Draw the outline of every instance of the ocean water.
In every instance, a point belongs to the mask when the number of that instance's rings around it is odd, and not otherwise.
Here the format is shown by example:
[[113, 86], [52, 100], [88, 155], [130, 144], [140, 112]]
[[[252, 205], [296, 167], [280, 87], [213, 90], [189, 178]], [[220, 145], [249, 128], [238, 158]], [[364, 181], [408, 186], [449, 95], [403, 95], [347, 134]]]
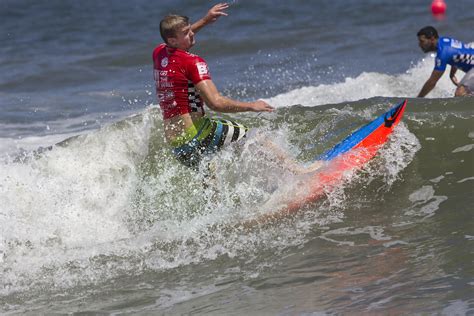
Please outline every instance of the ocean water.
[[[454, 87], [446, 74], [425, 100], [415, 98], [434, 66], [434, 56], [423, 54], [417, 46], [416, 31], [432, 23], [443, 34], [468, 42], [474, 41], [474, 15], [470, 0], [447, 1], [448, 9], [445, 19], [433, 19], [429, 10], [430, 1], [272, 1], [233, 1], [228, 16], [198, 32], [194, 51], [207, 60], [213, 79], [224, 95], [243, 100], [263, 98], [278, 109], [272, 114], [243, 113], [229, 116], [253, 128], [259, 136], [221, 151], [213, 162], [214, 180], [203, 187], [204, 174], [184, 168], [171, 159], [163, 138], [161, 114], [155, 96], [150, 52], [160, 43], [158, 24], [163, 15], [173, 12], [189, 15], [195, 21], [213, 4], [207, 1], [79, 1], [1, 1], [0, 5], [0, 314], [195, 314], [238, 315], [419, 314], [469, 315], [474, 313], [474, 98], [452, 98]], [[274, 203], [305, 183], [305, 175], [293, 175], [277, 163], [258, 139], [269, 137], [303, 165], [404, 98], [409, 102], [403, 119], [377, 157], [363, 169], [346, 175], [344, 183], [298, 213], [266, 224], [244, 225], [274, 211], [280, 206]]]

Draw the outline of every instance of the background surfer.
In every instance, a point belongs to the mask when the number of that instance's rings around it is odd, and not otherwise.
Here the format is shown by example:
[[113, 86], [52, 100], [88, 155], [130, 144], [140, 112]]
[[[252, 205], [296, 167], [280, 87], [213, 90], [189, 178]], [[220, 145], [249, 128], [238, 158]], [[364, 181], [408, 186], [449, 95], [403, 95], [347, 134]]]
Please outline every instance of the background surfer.
[[[431, 52], [436, 52], [435, 67], [430, 77], [425, 83], [417, 97], [424, 97], [434, 88], [446, 69], [447, 64], [451, 65], [450, 77], [452, 81], [457, 87], [455, 92], [455, 96], [474, 95], [474, 47], [463, 43], [452, 38], [444, 37], [439, 38], [437, 30], [433, 26], [428, 26], [421, 29], [417, 34], [420, 48], [426, 53]], [[467, 73], [460, 82], [456, 79], [455, 74], [458, 68]]]
[[[246, 127], [238, 123], [221, 119], [211, 119], [205, 115], [203, 100], [210, 109], [219, 112], [231, 113], [252, 111], [257, 112], [270, 112], [275, 109], [263, 100], [248, 102], [242, 102], [225, 97], [220, 94], [213, 82], [206, 61], [199, 56], [189, 53], [189, 49], [195, 44], [194, 34], [203, 27], [215, 21], [221, 16], [227, 15], [224, 11], [230, 6], [226, 3], [221, 3], [212, 7], [204, 17], [191, 25], [187, 16], [177, 15], [167, 15], [160, 23], [160, 33], [165, 43], [158, 45], [153, 52], [154, 76], [156, 84], [156, 90], [163, 116], [165, 137], [175, 157], [186, 166], [197, 168], [202, 157], [218, 150], [223, 146], [242, 139], [248, 131]], [[310, 171], [320, 166], [320, 163], [314, 163], [307, 169], [299, 166], [291, 160], [287, 158], [285, 153], [269, 141], [265, 141], [278, 158], [286, 163], [287, 167], [296, 172]]]

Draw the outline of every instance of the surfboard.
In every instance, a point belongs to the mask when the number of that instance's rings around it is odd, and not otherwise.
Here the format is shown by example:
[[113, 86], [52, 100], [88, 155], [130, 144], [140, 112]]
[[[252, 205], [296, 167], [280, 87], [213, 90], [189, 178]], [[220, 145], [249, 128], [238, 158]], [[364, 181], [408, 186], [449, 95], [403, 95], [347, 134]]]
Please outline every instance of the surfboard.
[[408, 100], [404, 100], [371, 122], [355, 131], [331, 149], [318, 156], [315, 160], [321, 160], [330, 161], [343, 154], [355, 149], [364, 148], [370, 152], [370, 159], [375, 155], [379, 147], [385, 142], [395, 126], [398, 124], [402, 117]]
[[379, 150], [387, 141], [396, 126], [402, 118], [407, 103], [406, 99], [390, 109], [386, 112], [364, 126], [358, 129], [333, 147], [315, 158], [315, 160], [320, 160], [325, 161], [325, 165], [304, 179], [297, 189], [293, 190], [289, 195], [287, 191], [286, 199], [279, 201], [278, 211], [274, 212], [268, 213], [258, 219], [257, 222], [267, 221], [286, 214], [294, 213], [300, 210], [306, 205], [317, 200], [341, 184], [346, 174], [360, 169], [376, 156]]

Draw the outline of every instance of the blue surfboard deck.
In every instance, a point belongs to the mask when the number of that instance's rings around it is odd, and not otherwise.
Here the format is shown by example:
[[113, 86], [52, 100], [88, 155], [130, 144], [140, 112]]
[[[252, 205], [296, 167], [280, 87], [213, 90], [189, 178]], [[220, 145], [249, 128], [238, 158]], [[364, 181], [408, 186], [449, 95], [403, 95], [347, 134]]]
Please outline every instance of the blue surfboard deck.
[[336, 145], [331, 149], [316, 157], [316, 160], [322, 160], [329, 161], [340, 155], [349, 151], [354, 148], [364, 140], [368, 138], [372, 133], [382, 126], [391, 129], [393, 124], [398, 122], [400, 114], [402, 114], [408, 100], [404, 100], [390, 109], [386, 112], [366, 125], [360, 128]]

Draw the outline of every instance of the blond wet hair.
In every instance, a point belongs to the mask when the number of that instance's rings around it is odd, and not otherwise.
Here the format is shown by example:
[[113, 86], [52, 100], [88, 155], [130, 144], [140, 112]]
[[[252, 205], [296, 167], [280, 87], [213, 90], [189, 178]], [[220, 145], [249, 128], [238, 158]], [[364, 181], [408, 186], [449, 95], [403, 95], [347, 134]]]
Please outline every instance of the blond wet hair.
[[161, 36], [166, 43], [168, 43], [168, 39], [172, 37], [176, 37], [177, 32], [181, 30], [182, 28], [187, 26], [190, 24], [188, 16], [177, 15], [171, 14], [163, 18], [160, 23], [160, 32]]

